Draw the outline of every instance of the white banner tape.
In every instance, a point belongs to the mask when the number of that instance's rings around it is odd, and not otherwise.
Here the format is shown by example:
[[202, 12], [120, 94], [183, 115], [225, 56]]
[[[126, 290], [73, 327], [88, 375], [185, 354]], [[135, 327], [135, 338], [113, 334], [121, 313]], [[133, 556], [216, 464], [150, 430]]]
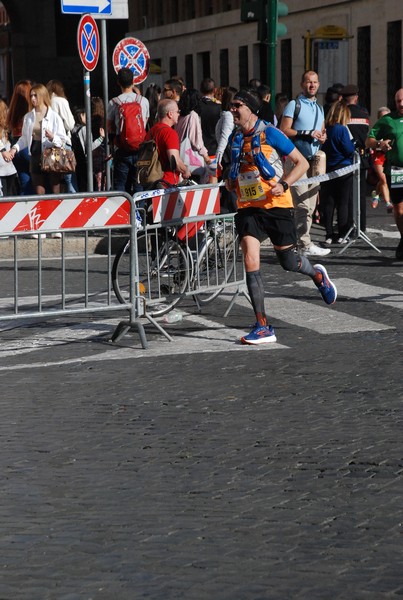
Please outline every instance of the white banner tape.
[[358, 163], [325, 174], [309, 178], [301, 179], [290, 185], [294, 186], [309, 185], [315, 183], [319, 183], [340, 177], [359, 169], [360, 167], [359, 163]]

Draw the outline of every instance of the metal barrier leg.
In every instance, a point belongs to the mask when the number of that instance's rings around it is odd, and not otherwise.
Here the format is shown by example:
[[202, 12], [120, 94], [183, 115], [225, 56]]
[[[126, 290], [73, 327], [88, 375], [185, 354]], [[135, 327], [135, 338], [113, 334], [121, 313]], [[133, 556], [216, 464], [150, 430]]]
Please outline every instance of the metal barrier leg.
[[[354, 172], [353, 204], [353, 224], [344, 239], [345, 239], [355, 230], [355, 237], [348, 242], [338, 253], [339, 255], [343, 254], [346, 250], [360, 238], [363, 240], [376, 251], [381, 254], [382, 252], [373, 244], [368, 236], [361, 230], [360, 221], [361, 212], [360, 201], [360, 168]], [[355, 162], [360, 163], [360, 159], [357, 153]]]
[[132, 325], [127, 321], [120, 321], [109, 341], [112, 342], [116, 342], [118, 341], [131, 329]]
[[241, 285], [243, 286], [239, 286], [233, 295], [229, 305], [223, 316], [226, 317], [228, 316], [237, 299], [239, 295], [244, 295], [248, 301], [252, 304], [247, 289], [245, 285]]
[[145, 317], [146, 318], [150, 321], [150, 323], [160, 331], [169, 341], [173, 341], [173, 339], [164, 329], [160, 324], [153, 319], [150, 315], [146, 314]]

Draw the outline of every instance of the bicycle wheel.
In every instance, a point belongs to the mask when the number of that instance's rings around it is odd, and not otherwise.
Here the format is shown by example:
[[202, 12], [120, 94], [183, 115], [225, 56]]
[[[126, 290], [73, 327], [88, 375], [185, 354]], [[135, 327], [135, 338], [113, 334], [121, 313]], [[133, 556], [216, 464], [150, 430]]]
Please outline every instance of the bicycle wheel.
[[201, 292], [197, 294], [197, 300], [200, 305], [204, 305], [214, 300], [223, 291], [223, 287], [219, 287], [232, 281], [236, 282], [236, 265], [239, 253], [239, 239], [233, 224], [225, 221], [222, 223], [216, 223], [209, 237], [206, 238], [206, 242], [199, 255], [197, 263], [196, 273], [194, 279], [194, 285], [198, 288], [215, 288], [210, 292]]
[[[161, 316], [172, 309], [181, 299], [187, 287], [189, 279], [189, 258], [182, 246], [172, 239], [163, 236], [159, 230], [149, 232], [140, 232], [137, 238], [137, 249], [139, 272], [139, 289], [140, 295], [146, 297], [147, 312], [154, 317]], [[124, 244], [115, 257], [112, 269], [112, 283], [117, 299], [122, 303], [130, 303], [130, 241]]]

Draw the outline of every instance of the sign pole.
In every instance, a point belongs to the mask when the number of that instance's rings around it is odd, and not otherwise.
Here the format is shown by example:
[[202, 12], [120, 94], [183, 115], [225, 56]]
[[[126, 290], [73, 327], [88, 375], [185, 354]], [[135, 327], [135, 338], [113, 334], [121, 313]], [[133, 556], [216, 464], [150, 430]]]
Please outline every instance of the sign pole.
[[[108, 81], [108, 73], [107, 50], [107, 36], [106, 19], [101, 19], [101, 53], [102, 67], [103, 89], [105, 113], [105, 120], [104, 125], [105, 133], [106, 155], [108, 157], [111, 151], [109, 145], [106, 120], [107, 122], [107, 110], [109, 98]], [[106, 190], [111, 190], [111, 163], [108, 159], [105, 165], [106, 175]]]
[[92, 148], [91, 102], [90, 79], [90, 71], [94, 70], [98, 62], [100, 47], [99, 32], [95, 20], [89, 15], [84, 15], [80, 21], [78, 26], [77, 37], [78, 48], [80, 56], [84, 69], [84, 75], [83, 79], [84, 87], [84, 99], [86, 118], [86, 147], [87, 169], [87, 188], [89, 192], [93, 192], [93, 171]]
[[92, 147], [92, 138], [91, 115], [91, 102], [90, 79], [90, 73], [84, 70], [84, 98], [86, 118], [86, 146], [87, 168], [87, 191], [92, 193], [93, 189], [93, 170]]

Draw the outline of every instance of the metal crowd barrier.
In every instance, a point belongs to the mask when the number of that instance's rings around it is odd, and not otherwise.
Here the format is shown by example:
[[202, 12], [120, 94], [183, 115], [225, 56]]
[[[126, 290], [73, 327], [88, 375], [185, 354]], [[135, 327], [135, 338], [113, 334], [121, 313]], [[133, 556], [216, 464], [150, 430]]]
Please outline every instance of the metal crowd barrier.
[[[179, 187], [174, 189], [143, 192], [133, 195], [137, 212], [142, 215], [142, 221], [145, 225], [142, 230], [136, 229], [136, 251], [132, 257], [129, 243], [121, 256], [116, 258], [117, 264], [114, 269], [114, 278], [118, 296], [125, 302], [134, 284], [135, 295], [144, 301], [139, 307], [139, 317], [147, 317], [151, 321], [171, 310], [185, 298], [193, 298], [199, 310], [225, 290], [233, 289], [233, 298], [225, 314], [227, 315], [237, 294], [243, 293], [246, 287], [243, 263], [239, 259], [239, 244], [234, 221], [234, 214], [220, 214], [220, 185], [212, 185]], [[130, 321], [121, 321], [112, 339], [119, 340], [131, 327]], [[135, 281], [131, 279], [130, 268], [133, 259], [136, 263], [133, 270]], [[163, 332], [167, 339], [171, 339], [167, 332]]]
[[353, 197], [352, 201], [353, 215], [353, 222], [344, 239], [350, 238], [337, 254], [342, 254], [353, 244], [360, 238], [380, 254], [381, 252], [372, 242], [366, 233], [361, 230], [360, 223], [360, 214], [361, 210], [360, 201], [360, 164], [361, 160], [358, 152], [355, 152], [352, 166], [343, 167], [334, 171], [309, 178], [297, 180], [292, 186], [299, 186], [308, 184], [319, 183], [341, 177], [349, 173], [353, 172], [354, 181], [353, 182]]
[[[10, 321], [14, 319], [32, 319], [91, 313], [118, 311], [129, 311], [131, 321], [138, 329], [142, 345], [146, 345], [144, 330], [138, 318], [140, 299], [136, 299], [133, 288], [127, 305], [123, 305], [118, 302], [112, 290], [111, 271], [116, 244], [122, 232], [131, 239], [135, 248], [136, 231], [134, 213], [134, 201], [128, 194], [113, 192], [75, 194], [14, 197], [0, 197], [0, 236], [9, 238], [11, 242], [11, 268], [4, 261], [0, 273], [2, 296], [0, 307], [0, 321]], [[102, 254], [97, 256], [97, 260], [93, 265], [91, 249], [97, 233], [102, 239], [96, 241], [102, 245]], [[57, 239], [42, 239], [56, 233], [61, 237]], [[31, 256], [33, 243], [35, 246], [35, 255]], [[27, 240], [35, 234], [37, 239]], [[6, 248], [3, 240], [0, 247]]]
[[[129, 320], [119, 322], [111, 341], [118, 341], [129, 329], [137, 328], [143, 348], [148, 346], [141, 319], [148, 319], [168, 340], [172, 339], [155, 318], [183, 298], [192, 296], [199, 308], [230, 286], [237, 293], [244, 285], [243, 264], [237, 261], [237, 245], [233, 215], [219, 215], [219, 185], [181, 188], [136, 194], [133, 198], [124, 193], [110, 192], [18, 197], [0, 198], [0, 236], [10, 238], [12, 245], [12, 267], [3, 267], [0, 272], [2, 299], [0, 306], [0, 321], [115, 311], [126, 311]], [[97, 255], [97, 261], [92, 263], [94, 233], [102, 236], [102, 253]], [[72, 238], [81, 242], [80, 258], [70, 253]], [[36, 244], [35, 257], [24, 258], [24, 248]], [[143, 227], [136, 218], [136, 213], [142, 213], [144, 222], [153, 221]], [[46, 240], [42, 235], [60, 234], [60, 239]], [[47, 257], [47, 247], [52, 244], [52, 258]], [[33, 234], [39, 238], [27, 242], [26, 238]], [[169, 250], [165, 254], [161, 250], [169, 241]], [[123, 254], [122, 264], [118, 260], [119, 254]], [[115, 292], [121, 295], [118, 302]]]

